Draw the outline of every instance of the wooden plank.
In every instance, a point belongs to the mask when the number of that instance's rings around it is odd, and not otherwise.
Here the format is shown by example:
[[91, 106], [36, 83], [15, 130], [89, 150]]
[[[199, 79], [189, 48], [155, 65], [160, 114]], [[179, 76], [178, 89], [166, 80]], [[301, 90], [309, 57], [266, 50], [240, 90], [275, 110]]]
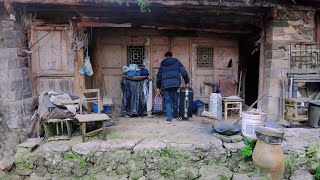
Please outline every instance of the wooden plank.
[[38, 72], [40, 73], [35, 73], [35, 76], [38, 77], [74, 77], [74, 73], [72, 71], [71, 73], [65, 72], [46, 72], [48, 73], [44, 72]]
[[110, 120], [110, 118], [105, 114], [79, 114], [77, 115], [76, 116], [76, 120], [77, 118], [80, 123], [86, 122], [90, 122], [103, 121]]
[[82, 22], [77, 22], [77, 27], [110, 27], [123, 28], [127, 28], [132, 27], [131, 23], [124, 23], [120, 24], [112, 23], [101, 22], [87, 21], [80, 21]]

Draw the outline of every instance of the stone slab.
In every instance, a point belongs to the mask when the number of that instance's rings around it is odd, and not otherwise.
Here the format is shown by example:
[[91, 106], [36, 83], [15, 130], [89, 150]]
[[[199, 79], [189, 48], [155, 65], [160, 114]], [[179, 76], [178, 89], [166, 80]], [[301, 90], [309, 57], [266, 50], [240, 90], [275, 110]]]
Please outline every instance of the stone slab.
[[76, 145], [72, 147], [72, 151], [76, 153], [77, 154], [87, 156], [91, 156], [96, 152], [99, 150], [100, 146], [100, 142], [84, 142], [86, 143], [81, 143]]
[[136, 145], [133, 149], [134, 152], [137, 152], [142, 151], [148, 149], [157, 150], [161, 150], [167, 147], [167, 144], [164, 142], [160, 140], [156, 139], [146, 139]]
[[204, 165], [206, 166], [202, 166], [199, 170], [199, 172], [201, 176], [199, 179], [200, 180], [218, 179], [223, 179], [223, 177], [228, 178], [226, 179], [231, 179], [233, 175], [233, 174], [228, 168], [223, 166], [209, 165]]
[[58, 145], [44, 144], [45, 145], [41, 146], [40, 150], [43, 151], [48, 151], [59, 152], [64, 153], [62, 152], [67, 152], [71, 150], [71, 147], [70, 146], [62, 145]]
[[31, 139], [27, 139], [26, 142], [24, 142], [20, 144], [17, 145], [17, 147], [21, 147], [26, 148], [35, 149], [40, 143], [42, 139], [43, 138], [29, 138]]
[[245, 174], [233, 174], [233, 176], [232, 180], [250, 180], [249, 176]]
[[109, 140], [101, 142], [101, 144], [99, 150], [104, 152], [104, 151], [121, 150], [132, 150], [137, 143], [137, 141], [131, 140], [122, 139], [118, 140]]
[[290, 180], [313, 180], [313, 177], [308, 171], [304, 170], [297, 170], [290, 178]]
[[229, 143], [233, 142], [235, 142], [233, 143], [238, 142], [243, 140], [243, 136], [239, 134], [230, 136], [222, 135], [218, 133], [213, 133], [213, 137], [214, 136], [220, 139], [221, 141]]
[[195, 148], [193, 144], [185, 144], [173, 143], [169, 143], [169, 146], [175, 148], [176, 148], [182, 151], [188, 151], [190, 152], [195, 150]]
[[228, 150], [232, 152], [238, 152], [236, 151], [240, 150], [240, 148], [245, 146], [244, 142], [242, 140], [241, 142], [233, 143], [223, 143], [223, 146]]

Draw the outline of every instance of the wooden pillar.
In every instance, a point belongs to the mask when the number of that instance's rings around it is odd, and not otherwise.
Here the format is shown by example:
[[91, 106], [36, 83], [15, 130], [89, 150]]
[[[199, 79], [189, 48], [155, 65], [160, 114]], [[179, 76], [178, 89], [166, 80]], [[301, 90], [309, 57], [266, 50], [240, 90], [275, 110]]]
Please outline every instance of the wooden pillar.
[[316, 16], [316, 34], [317, 40], [316, 38], [317, 42], [320, 42], [320, 14], [319, 12]]
[[[260, 49], [259, 66], [259, 82], [258, 93], [258, 97], [262, 96], [264, 92], [264, 79], [265, 57], [265, 30], [262, 30], [262, 40], [260, 45]], [[262, 105], [261, 100], [256, 107], [261, 108]]]
[[84, 61], [84, 49], [82, 48], [76, 51], [75, 60], [74, 80], [74, 94], [78, 96], [79, 96], [82, 94], [82, 90], [86, 87], [85, 86], [84, 76], [79, 73], [79, 70], [83, 67]]

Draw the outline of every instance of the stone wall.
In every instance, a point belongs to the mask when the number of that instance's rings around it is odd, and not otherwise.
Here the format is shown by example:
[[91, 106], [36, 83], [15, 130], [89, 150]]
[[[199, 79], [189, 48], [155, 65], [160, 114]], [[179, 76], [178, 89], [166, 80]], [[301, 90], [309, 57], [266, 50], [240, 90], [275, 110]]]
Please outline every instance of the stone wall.
[[251, 161], [246, 161], [242, 159], [239, 149], [244, 145], [243, 141], [235, 143], [223, 143], [218, 139], [213, 137], [213, 142], [209, 144], [196, 145], [192, 144], [167, 143], [157, 139], [146, 139], [139, 142], [138, 141], [121, 139], [102, 141], [102, 142], [95, 141], [77, 144], [73, 146], [65, 145], [55, 145], [47, 143], [38, 148], [34, 149], [35, 142], [31, 140], [18, 146], [14, 157], [15, 167], [8, 173], [0, 172], [0, 176], [10, 179], [19, 179], [19, 177], [29, 177], [34, 180], [37, 179], [74, 179], [97, 180], [103, 179], [114, 180], [147, 180], [167, 180], [172, 179], [187, 180], [196, 179], [200, 180], [213, 179], [240, 179], [244, 180], [255, 179], [266, 179], [264, 175], [256, 171]]
[[[26, 45], [25, 33], [17, 17], [16, 16], [16, 21], [7, 14], [0, 14], [0, 129], [1, 133], [0, 140], [0, 158], [2, 157], [4, 152], [10, 149], [20, 142], [26, 129], [30, 121], [33, 110], [33, 102], [31, 96], [31, 88], [29, 76], [28, 59], [27, 55], [22, 52]], [[2, 8], [0, 12], [4, 12]]]
[[[118, 139], [112, 139], [104, 141], [99, 141], [95, 140], [83, 143], [77, 143], [75, 140], [55, 142], [41, 142], [41, 139], [36, 138], [30, 139], [16, 147], [16, 154], [10, 158], [14, 160], [14, 165], [10, 171], [5, 173], [0, 170], [0, 177], [4, 177], [4, 179], [20, 179], [30, 177], [31, 180], [44, 179], [67, 179], [102, 180], [106, 179], [111, 180], [127, 179], [134, 180], [167, 180], [171, 179], [188, 180], [194, 179], [203, 180], [209, 179], [258, 180], [268, 179], [253, 166], [253, 161], [249, 159], [243, 160], [240, 148], [244, 146], [244, 142], [223, 142], [219, 139], [213, 136], [211, 143], [180, 143], [164, 141], [159, 139], [146, 139], [140, 140]], [[290, 129], [284, 129], [285, 139], [282, 144], [285, 158], [286, 169], [285, 170], [285, 179], [296, 180], [301, 180], [301, 172], [311, 179], [316, 169], [320, 162], [320, 141], [315, 141], [319, 133], [319, 129], [288, 128]]]
[[267, 21], [266, 26], [265, 62], [264, 67], [264, 85], [263, 89], [270, 89], [266, 96], [261, 103], [261, 107], [264, 111], [268, 113], [268, 119], [273, 120], [278, 120], [281, 113], [279, 109], [280, 109], [280, 98], [282, 95], [281, 73], [282, 69], [286, 69], [290, 68], [289, 59], [289, 43], [310, 42], [314, 41], [315, 37], [315, 13], [311, 10], [288, 10], [288, 9], [279, 7], [274, 13], [275, 17], [271, 20]]

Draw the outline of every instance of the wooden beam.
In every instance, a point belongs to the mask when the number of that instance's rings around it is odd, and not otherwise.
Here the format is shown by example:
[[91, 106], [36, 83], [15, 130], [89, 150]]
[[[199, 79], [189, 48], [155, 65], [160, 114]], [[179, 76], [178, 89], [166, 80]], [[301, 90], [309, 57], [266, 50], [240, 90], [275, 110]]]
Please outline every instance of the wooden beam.
[[82, 22], [77, 22], [77, 27], [112, 27], [125, 28], [132, 27], [131, 23], [124, 23], [120, 24], [112, 23], [99, 22], [87, 21], [80, 21]]
[[225, 33], [236, 34], [249, 34], [253, 32], [249, 30], [240, 30], [234, 29], [236, 30], [220, 29], [203, 29], [191, 28], [176, 26], [168, 26], [166, 27], [159, 27], [156, 29], [163, 30], [189, 30], [200, 31], [216, 33], [223, 33], [227, 34]]
[[33, 31], [34, 30], [43, 31], [62, 31], [67, 29], [65, 28], [71, 26], [68, 24], [58, 24], [60, 25], [54, 24], [47, 24], [45, 25], [38, 25], [32, 26]]

